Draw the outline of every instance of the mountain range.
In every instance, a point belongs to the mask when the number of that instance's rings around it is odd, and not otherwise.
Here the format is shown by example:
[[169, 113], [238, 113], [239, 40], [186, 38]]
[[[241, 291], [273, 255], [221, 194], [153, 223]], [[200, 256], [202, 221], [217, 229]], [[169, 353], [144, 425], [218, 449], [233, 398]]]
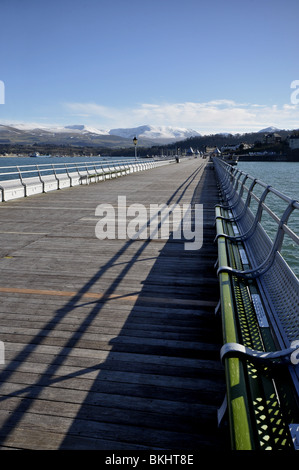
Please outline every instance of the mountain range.
[[[113, 149], [122, 148], [131, 148], [133, 145], [133, 138], [137, 136], [138, 142], [138, 147], [148, 147], [171, 144], [180, 141], [184, 141], [191, 138], [201, 138], [206, 137], [192, 129], [167, 126], [160, 126], [144, 125], [131, 128], [101, 129], [80, 124], [61, 126], [54, 126], [30, 125], [21, 123], [10, 125], [0, 124], [0, 144], [24, 146], [43, 145], [77, 147], [89, 146], [92, 147], [100, 147]], [[275, 127], [271, 126], [256, 132], [258, 133], [284, 132]], [[216, 134], [222, 136], [233, 137], [232, 134]]]
[[273, 126], [271, 126], [264, 129], [259, 130], [261, 131], [257, 131], [260, 133], [269, 133], [278, 132], [281, 130]]
[[198, 136], [202, 136], [198, 132], [192, 129], [180, 128], [173, 127], [167, 126], [155, 126], [146, 125], [133, 128], [125, 128], [111, 129], [109, 133], [112, 135], [116, 135], [132, 139], [136, 136], [137, 137], [158, 140], [166, 140], [172, 142], [185, 139], [191, 137]]
[[183, 140], [187, 138], [200, 135], [196, 130], [166, 126], [155, 126], [145, 125], [134, 128], [121, 128], [109, 130], [91, 127], [84, 125], [74, 125], [46, 127], [37, 125], [36, 127], [25, 124], [3, 125], [0, 124], [0, 143], [27, 144], [33, 143], [42, 144], [71, 145], [94, 145], [110, 147], [118, 147], [116, 146], [130, 147], [133, 145], [132, 140], [136, 136], [138, 140], [138, 145], [145, 146], [161, 145]]

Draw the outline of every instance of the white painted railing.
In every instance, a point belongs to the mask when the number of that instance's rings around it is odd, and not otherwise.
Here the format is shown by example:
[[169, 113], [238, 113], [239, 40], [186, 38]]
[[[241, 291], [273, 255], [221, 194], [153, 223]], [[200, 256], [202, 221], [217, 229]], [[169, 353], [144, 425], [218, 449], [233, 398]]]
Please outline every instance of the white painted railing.
[[88, 161], [69, 163], [52, 163], [0, 167], [0, 202], [30, 196], [35, 194], [44, 193], [55, 190], [72, 187], [77, 185], [94, 183], [122, 176], [174, 162], [174, 159], [170, 159], [157, 160], [149, 158], [147, 159], [132, 159]]

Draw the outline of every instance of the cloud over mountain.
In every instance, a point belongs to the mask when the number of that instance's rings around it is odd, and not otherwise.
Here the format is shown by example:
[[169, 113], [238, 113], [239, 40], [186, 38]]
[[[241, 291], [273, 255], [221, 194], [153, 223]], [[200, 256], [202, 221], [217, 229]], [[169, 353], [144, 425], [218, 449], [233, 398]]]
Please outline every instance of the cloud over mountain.
[[149, 103], [134, 104], [128, 108], [117, 108], [99, 105], [92, 103], [65, 103], [66, 110], [70, 112], [72, 117], [81, 117], [92, 122], [107, 123], [112, 130], [119, 129], [119, 123], [126, 123], [126, 128], [135, 128], [136, 123], [144, 122], [151, 123], [151, 127], [160, 127], [164, 133], [167, 127], [193, 129], [198, 130], [203, 134], [211, 134], [224, 132], [235, 133], [256, 132], [272, 123], [279, 129], [293, 129], [298, 127], [299, 119], [299, 106], [289, 103], [278, 105], [261, 104], [242, 102], [225, 99], [216, 99], [204, 102], [185, 102], [153, 104]]
[[119, 128], [110, 130], [110, 135], [114, 135], [121, 136], [127, 138], [132, 139], [136, 136], [138, 138], [155, 139], [153, 140], [166, 141], [164, 140], [171, 141], [182, 140], [194, 136], [201, 136], [198, 132], [192, 129], [180, 128], [173, 127], [169, 126], [155, 126], [146, 125], [133, 128]]
[[167, 126], [153, 126], [147, 125], [131, 128], [121, 128], [108, 130], [79, 124], [63, 126], [47, 126], [36, 124], [31, 124], [17, 123], [19, 124], [0, 125], [0, 138], [12, 142], [27, 142], [50, 143], [88, 145], [117, 145], [132, 146], [132, 139], [136, 136], [139, 141], [139, 145], [151, 146], [157, 144], [165, 144], [178, 141], [194, 136], [201, 136], [197, 131], [190, 129]]

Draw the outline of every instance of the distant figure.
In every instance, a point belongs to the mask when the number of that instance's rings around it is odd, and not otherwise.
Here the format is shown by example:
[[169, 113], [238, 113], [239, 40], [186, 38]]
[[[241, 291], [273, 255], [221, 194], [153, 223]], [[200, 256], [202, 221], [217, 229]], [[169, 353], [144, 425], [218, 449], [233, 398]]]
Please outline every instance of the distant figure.
[[176, 162], [179, 163], [180, 161], [179, 156], [174, 157], [176, 158]]

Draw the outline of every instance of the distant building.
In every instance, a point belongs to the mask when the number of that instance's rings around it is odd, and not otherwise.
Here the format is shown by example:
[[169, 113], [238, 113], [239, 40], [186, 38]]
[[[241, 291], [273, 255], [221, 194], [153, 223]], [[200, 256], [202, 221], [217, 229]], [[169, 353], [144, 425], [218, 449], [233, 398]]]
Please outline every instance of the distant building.
[[194, 153], [194, 151], [192, 147], [191, 147], [187, 150], [186, 154], [189, 155], [193, 155]]
[[233, 145], [225, 145], [221, 147], [221, 151], [222, 153], [235, 151], [242, 150], [246, 150], [252, 148], [252, 144], [242, 143]]
[[281, 138], [280, 134], [276, 133], [268, 133], [270, 134], [265, 134], [263, 138], [263, 143], [268, 144], [272, 144], [281, 142], [282, 138]]
[[206, 146], [205, 147], [205, 152], [208, 153], [212, 153], [216, 151], [217, 147], [213, 146], [214, 147]]
[[214, 148], [209, 152], [211, 156], [219, 156], [221, 155], [221, 151], [217, 148], [219, 147], [216, 147]]
[[235, 151], [239, 149], [239, 145], [241, 144], [236, 144], [234, 145], [225, 145], [221, 147], [221, 152], [226, 152]]
[[299, 148], [299, 134], [293, 134], [288, 137], [289, 146], [292, 150], [295, 149]]

